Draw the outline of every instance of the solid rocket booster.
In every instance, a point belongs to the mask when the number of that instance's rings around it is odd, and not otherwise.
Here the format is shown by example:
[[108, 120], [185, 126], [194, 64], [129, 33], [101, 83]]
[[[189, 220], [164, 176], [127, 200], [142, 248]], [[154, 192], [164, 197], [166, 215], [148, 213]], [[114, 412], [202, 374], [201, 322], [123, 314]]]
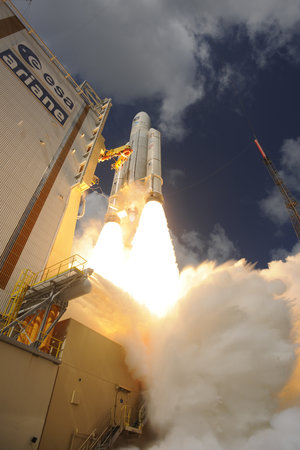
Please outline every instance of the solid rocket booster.
[[133, 119], [129, 142], [133, 151], [133, 152], [129, 159], [128, 178], [128, 184], [144, 178], [146, 177], [147, 167], [148, 142], [149, 138], [149, 131], [151, 123], [148, 114], [144, 112], [140, 112]]
[[149, 115], [144, 112], [140, 112], [133, 119], [129, 143], [133, 151], [129, 158], [118, 171], [115, 172], [110, 196], [108, 212], [106, 217], [106, 221], [117, 220], [115, 216], [115, 211], [118, 210], [118, 193], [126, 184], [130, 184], [138, 182], [145, 186], [145, 201], [154, 200], [163, 202], [162, 189], [161, 164], [161, 143], [160, 132], [150, 127], [151, 123]]
[[147, 196], [146, 201], [153, 199], [163, 202], [162, 191], [161, 163], [161, 137], [160, 132], [152, 128], [149, 131], [148, 149], [147, 158], [147, 169], [146, 176], [147, 192]]

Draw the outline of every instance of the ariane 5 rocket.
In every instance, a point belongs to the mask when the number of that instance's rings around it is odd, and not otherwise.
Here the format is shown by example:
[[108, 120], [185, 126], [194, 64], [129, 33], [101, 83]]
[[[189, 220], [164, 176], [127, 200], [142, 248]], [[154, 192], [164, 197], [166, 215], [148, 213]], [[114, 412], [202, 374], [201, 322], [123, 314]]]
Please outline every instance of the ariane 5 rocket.
[[130, 156], [118, 171], [115, 172], [110, 195], [108, 210], [106, 216], [105, 221], [119, 221], [117, 214], [121, 209], [130, 209], [132, 201], [128, 201], [126, 206], [122, 198], [122, 192], [124, 188], [136, 186], [138, 190], [143, 192], [144, 203], [153, 200], [163, 203], [162, 188], [163, 181], [161, 175], [161, 137], [160, 132], [151, 127], [151, 123], [149, 115], [144, 112], [139, 112], [133, 119], [130, 137], [129, 144], [133, 151]]

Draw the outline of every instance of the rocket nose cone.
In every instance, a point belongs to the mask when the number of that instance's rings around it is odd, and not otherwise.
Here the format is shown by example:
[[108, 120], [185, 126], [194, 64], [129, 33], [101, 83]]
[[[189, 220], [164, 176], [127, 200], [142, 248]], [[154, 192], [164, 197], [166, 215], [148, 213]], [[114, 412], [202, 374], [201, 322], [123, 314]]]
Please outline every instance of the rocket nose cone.
[[149, 129], [151, 125], [151, 120], [149, 116], [146, 112], [145, 112], [142, 111], [137, 114], [134, 117], [132, 125], [139, 124], [141, 124]]
[[137, 113], [135, 117], [134, 118], [134, 119], [138, 117], [139, 115], [142, 119], [143, 118], [150, 120], [150, 119], [149, 115], [145, 112], [143, 111], [139, 111], [141, 112]]

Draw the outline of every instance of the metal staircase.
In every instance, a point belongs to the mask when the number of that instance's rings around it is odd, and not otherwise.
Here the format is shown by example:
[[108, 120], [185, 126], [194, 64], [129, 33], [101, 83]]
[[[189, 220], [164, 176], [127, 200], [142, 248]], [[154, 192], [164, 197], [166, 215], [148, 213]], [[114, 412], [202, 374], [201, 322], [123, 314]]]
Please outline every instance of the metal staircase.
[[94, 443], [93, 445], [89, 447], [89, 450], [104, 450], [112, 448], [113, 445], [123, 431], [121, 426], [119, 425], [109, 425]]
[[121, 419], [119, 424], [113, 423], [111, 419], [112, 411], [108, 413], [105, 420], [102, 424], [106, 423], [106, 427], [104, 424], [104, 431], [97, 433], [97, 427], [88, 435], [83, 435], [82, 433], [74, 432], [70, 449], [72, 449], [74, 440], [77, 437], [86, 438], [78, 450], [107, 450], [114, 447], [113, 446], [120, 435], [125, 432], [138, 435], [142, 434], [142, 430], [146, 420], [146, 410], [144, 402], [138, 409], [138, 413], [131, 425], [130, 419], [132, 409], [126, 405], [123, 406]]

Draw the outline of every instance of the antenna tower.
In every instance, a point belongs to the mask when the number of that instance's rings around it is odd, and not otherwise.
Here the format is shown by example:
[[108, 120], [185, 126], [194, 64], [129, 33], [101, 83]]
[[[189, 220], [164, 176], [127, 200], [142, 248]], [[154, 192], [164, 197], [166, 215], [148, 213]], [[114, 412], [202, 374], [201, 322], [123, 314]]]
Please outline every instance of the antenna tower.
[[292, 196], [289, 192], [283, 181], [280, 177], [277, 171], [270, 158], [268, 158], [262, 148], [257, 139], [254, 140], [254, 141], [260, 152], [263, 158], [265, 164], [275, 184], [278, 188], [283, 198], [291, 220], [294, 229], [298, 240], [300, 243], [300, 212], [298, 204], [296, 200]]

